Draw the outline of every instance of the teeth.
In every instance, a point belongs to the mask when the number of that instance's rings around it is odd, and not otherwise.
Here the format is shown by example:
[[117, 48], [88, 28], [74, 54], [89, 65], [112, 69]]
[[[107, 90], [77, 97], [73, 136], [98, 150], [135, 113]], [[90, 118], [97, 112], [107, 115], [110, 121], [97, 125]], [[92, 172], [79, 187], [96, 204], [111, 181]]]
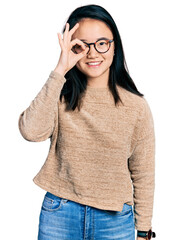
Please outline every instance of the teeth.
[[94, 62], [96, 63], [92, 62], [94, 63], [88, 63], [88, 65], [97, 65], [102, 62]]

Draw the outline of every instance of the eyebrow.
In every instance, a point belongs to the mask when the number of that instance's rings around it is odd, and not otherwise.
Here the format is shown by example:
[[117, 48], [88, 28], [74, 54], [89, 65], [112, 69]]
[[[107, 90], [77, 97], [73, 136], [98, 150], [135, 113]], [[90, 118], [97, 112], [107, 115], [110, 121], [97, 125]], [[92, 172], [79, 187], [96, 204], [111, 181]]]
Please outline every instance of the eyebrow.
[[[99, 38], [95, 41], [102, 40], [108, 40], [108, 38], [104, 37], [100, 37], [102, 38]], [[82, 41], [88, 41], [85, 39], [79, 39]]]

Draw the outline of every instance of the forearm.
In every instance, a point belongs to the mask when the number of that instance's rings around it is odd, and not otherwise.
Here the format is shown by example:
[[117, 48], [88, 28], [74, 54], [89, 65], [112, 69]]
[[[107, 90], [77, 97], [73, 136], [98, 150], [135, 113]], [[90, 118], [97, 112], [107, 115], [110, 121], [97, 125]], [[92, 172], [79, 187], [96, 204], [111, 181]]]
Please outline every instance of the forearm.
[[134, 206], [135, 222], [135, 226], [137, 230], [143, 231], [147, 231], [151, 228], [151, 224], [153, 209], [154, 192], [155, 182], [155, 147], [154, 136], [153, 132], [143, 140], [138, 143], [133, 155], [129, 160], [129, 168], [131, 173], [131, 177], [133, 185], [134, 196]]
[[24, 111], [20, 114], [19, 121], [19, 129], [22, 135], [26, 140], [33, 141], [43, 141], [50, 137], [53, 131], [54, 127], [55, 115], [55, 111], [57, 111], [57, 106], [60, 95], [61, 90], [66, 80], [62, 75], [57, 72], [52, 71], [50, 74], [48, 79], [38, 94], [31, 103], [29, 107]]

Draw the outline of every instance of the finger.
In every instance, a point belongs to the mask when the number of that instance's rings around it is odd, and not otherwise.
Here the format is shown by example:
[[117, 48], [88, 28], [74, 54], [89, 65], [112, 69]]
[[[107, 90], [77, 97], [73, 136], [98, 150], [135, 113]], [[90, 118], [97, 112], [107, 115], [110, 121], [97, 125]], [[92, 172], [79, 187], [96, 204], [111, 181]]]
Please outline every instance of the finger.
[[88, 52], [88, 48], [85, 49], [85, 50], [78, 54], [76, 54], [77, 61], [78, 61], [85, 56], [86, 56], [87, 52]]
[[70, 44], [71, 48], [77, 44], [79, 45], [84, 49], [86, 49], [85, 44], [80, 40], [76, 38], [77, 39], [72, 40]]
[[69, 31], [70, 36], [72, 36], [74, 33], [78, 28], [79, 27], [79, 23], [76, 23], [74, 27]]
[[58, 38], [61, 49], [63, 48], [63, 42], [62, 37], [60, 33], [56, 34], [58, 35]]
[[65, 31], [63, 35], [63, 40], [65, 40], [67, 38], [69, 30], [69, 23], [66, 23]]

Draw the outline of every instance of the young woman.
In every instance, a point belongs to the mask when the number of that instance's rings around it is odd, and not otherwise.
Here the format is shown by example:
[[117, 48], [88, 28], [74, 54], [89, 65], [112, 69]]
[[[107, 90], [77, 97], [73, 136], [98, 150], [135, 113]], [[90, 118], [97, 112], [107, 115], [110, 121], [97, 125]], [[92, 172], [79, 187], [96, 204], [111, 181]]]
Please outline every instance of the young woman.
[[27, 109], [21, 113], [19, 120], [19, 128], [23, 137], [29, 141], [39, 142], [50, 138], [50, 148], [46, 161], [33, 180], [38, 186], [47, 191], [44, 197], [40, 214], [38, 240], [105, 240], [109, 239], [116, 240], [135, 240], [135, 228], [138, 233], [137, 239], [151, 239], [152, 231], [151, 222], [152, 218], [154, 191], [155, 154], [155, 139], [153, 119], [150, 108], [143, 94], [138, 91], [128, 72], [119, 33], [113, 18], [105, 9], [97, 5], [87, 5], [75, 9], [69, 17], [63, 32], [63, 38], [58, 32], [58, 38], [61, 49], [61, 53], [56, 67], [50, 74], [48, 79], [38, 94]]

